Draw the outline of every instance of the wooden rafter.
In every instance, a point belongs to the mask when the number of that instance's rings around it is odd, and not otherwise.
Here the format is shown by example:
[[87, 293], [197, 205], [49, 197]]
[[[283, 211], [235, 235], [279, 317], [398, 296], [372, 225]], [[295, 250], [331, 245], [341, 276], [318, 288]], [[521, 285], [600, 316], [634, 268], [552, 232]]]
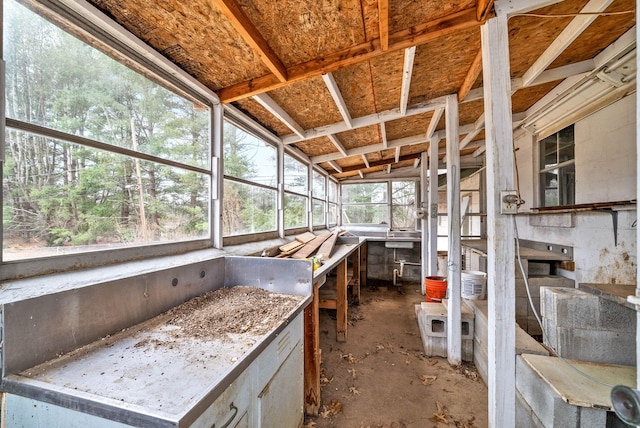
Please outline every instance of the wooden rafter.
[[432, 117], [425, 135], [427, 139], [430, 139], [434, 133], [439, 122], [444, 112], [444, 108], [441, 108], [434, 110]]
[[389, 4], [388, 0], [378, 0], [379, 29], [379, 33], [381, 49], [384, 51], [388, 50], [389, 46]]
[[486, 20], [487, 16], [488, 17], [494, 2], [493, 0], [478, 0], [477, 3], [477, 13], [476, 17], [478, 21], [482, 22]]
[[349, 112], [340, 90], [334, 78], [332, 73], [327, 73], [322, 75], [322, 77], [345, 123], [348, 129], [352, 128], [351, 120], [351, 116]]
[[215, 4], [230, 22], [236, 30], [280, 82], [287, 82], [287, 71], [285, 66], [268, 44], [261, 34], [234, 0], [214, 0]]
[[386, 127], [385, 122], [380, 122], [379, 127], [380, 125], [380, 134], [383, 148], [386, 149], [388, 146], [388, 142], [386, 132]]
[[283, 123], [297, 135], [301, 137], [304, 136], [304, 130], [286, 111], [269, 96], [266, 94], [259, 94], [252, 97], [256, 101], [266, 109]]
[[344, 147], [337, 137], [334, 135], [329, 135], [328, 137], [331, 142], [338, 150], [342, 155], [346, 157], [347, 155], [346, 149]]
[[535, 62], [525, 73], [523, 77], [523, 85], [527, 86], [541, 74], [560, 54], [566, 50], [569, 46], [597, 17], [594, 13], [601, 12], [605, 10], [614, 0], [591, 0], [582, 8], [581, 13], [591, 13], [591, 15], [586, 15], [576, 16]]
[[[377, 161], [371, 161], [367, 164], [363, 164], [359, 165], [344, 167], [342, 168], [342, 172], [350, 172], [377, 167], [390, 165], [397, 162], [394, 158], [390, 158]], [[401, 162], [403, 161], [420, 159], [421, 153], [415, 153], [402, 156], [399, 160]]]
[[474, 7], [397, 32], [389, 36], [389, 48], [386, 52], [381, 49], [380, 38], [365, 42], [346, 49], [293, 66], [287, 69], [287, 82], [282, 82], [275, 75], [271, 74], [236, 84], [220, 90], [218, 94], [222, 102], [226, 103], [246, 98], [250, 96], [272, 90], [319, 75], [331, 72], [364, 61], [373, 59], [386, 53], [403, 49], [416, 45], [420, 45], [441, 37], [463, 30], [481, 25], [476, 19], [476, 11]]
[[343, 168], [338, 165], [335, 161], [328, 161], [328, 163], [337, 173], [341, 173], [343, 172]]
[[370, 163], [366, 155], [367, 154], [362, 154], [361, 156], [366, 167], [369, 168], [370, 168]]
[[458, 93], [458, 101], [461, 102], [465, 99], [482, 70], [482, 50], [480, 49], [476, 55], [472, 63], [462, 84]]
[[405, 49], [404, 54], [404, 60], [402, 80], [401, 91], [400, 108], [400, 112], [402, 115], [406, 114], [407, 106], [409, 97], [409, 93], [413, 69], [416, 47], [414, 46], [409, 48]]
[[395, 161], [396, 163], [399, 162], [400, 156], [401, 146], [397, 146], [396, 148], [395, 155]]

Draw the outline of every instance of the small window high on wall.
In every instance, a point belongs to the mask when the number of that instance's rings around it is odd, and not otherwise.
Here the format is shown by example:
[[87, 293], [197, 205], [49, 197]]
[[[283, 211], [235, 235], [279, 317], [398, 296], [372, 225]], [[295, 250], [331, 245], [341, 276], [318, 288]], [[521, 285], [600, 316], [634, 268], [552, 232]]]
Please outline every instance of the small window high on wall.
[[574, 205], [575, 201], [575, 159], [574, 126], [572, 125], [554, 134], [539, 141], [540, 165], [539, 175], [540, 201], [539, 205], [545, 207]]

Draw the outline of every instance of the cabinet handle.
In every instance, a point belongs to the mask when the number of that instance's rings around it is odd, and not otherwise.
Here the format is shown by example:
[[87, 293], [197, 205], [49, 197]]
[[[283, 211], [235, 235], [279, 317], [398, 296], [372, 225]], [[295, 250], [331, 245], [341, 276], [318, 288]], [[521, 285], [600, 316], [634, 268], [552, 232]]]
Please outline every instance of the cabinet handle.
[[[227, 422], [223, 425], [222, 424], [221, 428], [227, 428], [235, 418], [238, 412], [238, 408], [235, 406], [233, 402], [230, 405], [230, 410], [233, 412], [231, 416]], [[215, 422], [211, 427], [212, 428], [216, 428]]]

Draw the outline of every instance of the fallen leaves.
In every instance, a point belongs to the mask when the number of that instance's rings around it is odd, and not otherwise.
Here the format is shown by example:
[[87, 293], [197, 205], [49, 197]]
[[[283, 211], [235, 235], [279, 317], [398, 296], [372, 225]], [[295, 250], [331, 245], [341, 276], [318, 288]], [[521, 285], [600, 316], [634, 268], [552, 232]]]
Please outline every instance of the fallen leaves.
[[436, 379], [437, 381], [437, 376], [433, 375], [422, 375], [421, 374], [420, 379], [423, 385], [430, 385], [435, 382]]
[[327, 405], [323, 406], [321, 411], [320, 412], [320, 416], [323, 418], [327, 418], [342, 412], [343, 411], [342, 404], [340, 401], [334, 399]]
[[436, 401], [436, 403], [437, 411], [433, 413], [431, 420], [438, 423], [443, 423], [448, 425], [450, 422], [448, 418], [448, 411], [445, 405], [440, 402], [441, 401]]
[[350, 353], [346, 354], [342, 354], [341, 357], [341, 358], [345, 360], [350, 364], [355, 364], [357, 361], [355, 357]]
[[350, 369], [347, 369], [348, 373], [350, 373], [353, 379], [357, 378], [356, 377], [356, 369], [354, 368]]
[[360, 395], [360, 392], [355, 388], [357, 387], [353, 386], [349, 388], [349, 392], [353, 394], [355, 396]]

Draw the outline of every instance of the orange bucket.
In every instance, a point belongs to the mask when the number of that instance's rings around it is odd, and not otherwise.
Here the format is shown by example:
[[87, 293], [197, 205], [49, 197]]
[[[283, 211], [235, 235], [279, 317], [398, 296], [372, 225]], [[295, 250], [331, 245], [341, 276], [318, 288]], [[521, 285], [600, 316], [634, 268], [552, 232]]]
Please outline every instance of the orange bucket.
[[447, 285], [447, 277], [437, 276], [425, 276], [426, 302], [440, 302], [446, 297]]

